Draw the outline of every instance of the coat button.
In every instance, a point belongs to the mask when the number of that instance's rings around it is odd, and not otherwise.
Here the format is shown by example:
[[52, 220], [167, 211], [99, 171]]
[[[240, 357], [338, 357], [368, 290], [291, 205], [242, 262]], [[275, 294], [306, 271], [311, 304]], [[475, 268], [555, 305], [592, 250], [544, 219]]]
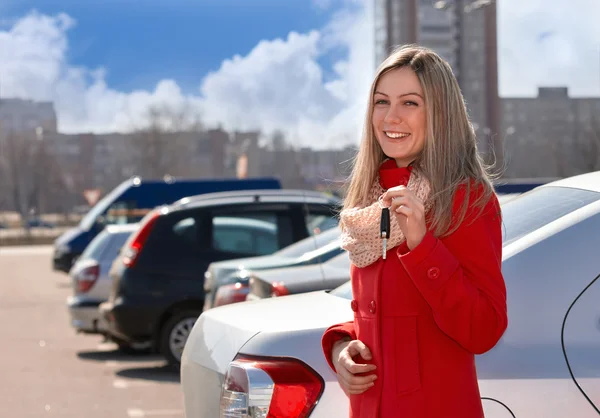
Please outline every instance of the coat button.
[[352, 300], [351, 303], [351, 307], [352, 311], [357, 312], [358, 308], [358, 304], [356, 300]]
[[427, 273], [429, 278], [432, 279], [436, 279], [439, 277], [440, 273], [440, 269], [436, 267], [433, 267], [429, 269]]
[[369, 305], [369, 309], [370, 313], [375, 314], [376, 310], [376, 302], [372, 300]]

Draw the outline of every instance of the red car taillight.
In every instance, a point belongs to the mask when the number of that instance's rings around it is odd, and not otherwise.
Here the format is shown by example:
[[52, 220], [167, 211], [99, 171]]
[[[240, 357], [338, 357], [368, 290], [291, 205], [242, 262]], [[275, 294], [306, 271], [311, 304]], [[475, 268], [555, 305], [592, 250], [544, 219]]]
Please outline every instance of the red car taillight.
[[283, 282], [274, 282], [273, 284], [272, 282], [271, 292], [271, 296], [273, 297], [286, 296], [290, 294], [288, 289], [285, 286]]
[[99, 265], [95, 264], [82, 269], [77, 275], [76, 278], [76, 291], [79, 293], [85, 293], [89, 291], [94, 285], [98, 279], [100, 273], [100, 269]]
[[146, 241], [160, 214], [158, 211], [150, 212], [146, 221], [142, 221], [142, 224], [140, 228], [131, 239], [129, 245], [124, 251], [123, 262], [126, 267], [133, 267], [141, 251], [143, 246]]
[[219, 287], [215, 296], [214, 308], [215, 307], [245, 301], [247, 296], [249, 292], [249, 287], [248, 283], [236, 282], [238, 283], [223, 286]]
[[222, 388], [220, 406], [220, 418], [242, 418], [255, 417], [278, 418], [305, 418], [309, 416], [317, 403], [324, 389], [324, 383], [321, 377], [307, 365], [297, 359], [238, 356], [228, 367]]

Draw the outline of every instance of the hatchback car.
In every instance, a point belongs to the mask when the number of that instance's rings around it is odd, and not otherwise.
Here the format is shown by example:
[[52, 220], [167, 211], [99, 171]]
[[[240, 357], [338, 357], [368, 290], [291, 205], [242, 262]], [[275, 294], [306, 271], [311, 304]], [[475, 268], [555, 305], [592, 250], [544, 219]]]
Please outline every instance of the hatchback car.
[[314, 219], [333, 218], [337, 215], [340, 203], [337, 198], [319, 192], [282, 190], [265, 190], [215, 193], [184, 199], [174, 204], [155, 209], [144, 218], [137, 233], [132, 235], [111, 268], [113, 287], [110, 299], [101, 308], [108, 323], [109, 333], [117, 339], [138, 345], [147, 343], [160, 352], [173, 364], [178, 364], [188, 334], [203, 309], [205, 295], [204, 288], [204, 274], [209, 264], [216, 261], [253, 256], [267, 255], [307, 237], [314, 232]]
[[[532, 417], [555, 418], [573, 417], [588, 418], [596, 417], [600, 400], [600, 290], [598, 249], [600, 245], [600, 171], [547, 184], [503, 204], [503, 272], [507, 288], [509, 325], [498, 344], [485, 354], [476, 356], [477, 370], [486, 418]], [[353, 320], [350, 282], [331, 292], [323, 291], [224, 306], [203, 313], [192, 331], [182, 357], [181, 376], [186, 417], [243, 416], [282, 416], [293, 418], [323, 418], [348, 416], [348, 400], [322, 353], [321, 337], [330, 325]]]
[[106, 326], [100, 315], [99, 305], [108, 300], [112, 286], [109, 275], [109, 271], [121, 248], [132, 233], [138, 229], [139, 224], [128, 224], [126, 225], [109, 225], [98, 235], [92, 241], [74, 264], [69, 273], [73, 287], [73, 295], [66, 300], [71, 319], [71, 324], [77, 332], [92, 334], [105, 334]]

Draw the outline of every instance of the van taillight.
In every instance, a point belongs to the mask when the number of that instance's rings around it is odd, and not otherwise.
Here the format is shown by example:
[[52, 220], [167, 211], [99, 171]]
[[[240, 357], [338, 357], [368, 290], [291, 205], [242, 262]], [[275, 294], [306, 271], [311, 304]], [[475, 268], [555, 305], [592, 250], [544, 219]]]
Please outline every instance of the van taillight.
[[133, 267], [138, 258], [143, 246], [145, 243], [160, 214], [157, 210], [148, 214], [147, 220], [143, 222], [139, 229], [132, 238], [128, 247], [124, 250], [123, 261], [124, 265], [128, 267]]
[[85, 293], [89, 291], [93, 287], [96, 282], [98, 278], [100, 273], [100, 269], [99, 265], [95, 264], [82, 269], [77, 275], [76, 278], [76, 291], [79, 293]]
[[312, 369], [301, 361], [290, 358], [275, 358], [239, 356], [229, 364], [222, 387], [220, 405], [220, 418], [264, 417], [269, 418], [305, 418], [309, 416], [317, 403], [324, 389], [323, 379]]

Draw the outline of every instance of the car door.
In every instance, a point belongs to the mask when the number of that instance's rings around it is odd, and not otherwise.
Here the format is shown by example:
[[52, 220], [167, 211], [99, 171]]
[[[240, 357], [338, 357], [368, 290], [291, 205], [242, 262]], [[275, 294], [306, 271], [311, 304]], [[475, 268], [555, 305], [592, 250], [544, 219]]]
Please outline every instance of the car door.
[[[206, 269], [211, 262], [272, 254], [277, 251], [308, 236], [306, 230], [299, 205], [283, 203], [264, 203], [259, 204], [228, 206], [220, 206], [212, 209], [206, 227], [208, 232], [205, 237], [203, 257], [206, 261]], [[220, 286], [216, 284], [210, 290], [205, 300], [212, 300], [217, 292]]]

